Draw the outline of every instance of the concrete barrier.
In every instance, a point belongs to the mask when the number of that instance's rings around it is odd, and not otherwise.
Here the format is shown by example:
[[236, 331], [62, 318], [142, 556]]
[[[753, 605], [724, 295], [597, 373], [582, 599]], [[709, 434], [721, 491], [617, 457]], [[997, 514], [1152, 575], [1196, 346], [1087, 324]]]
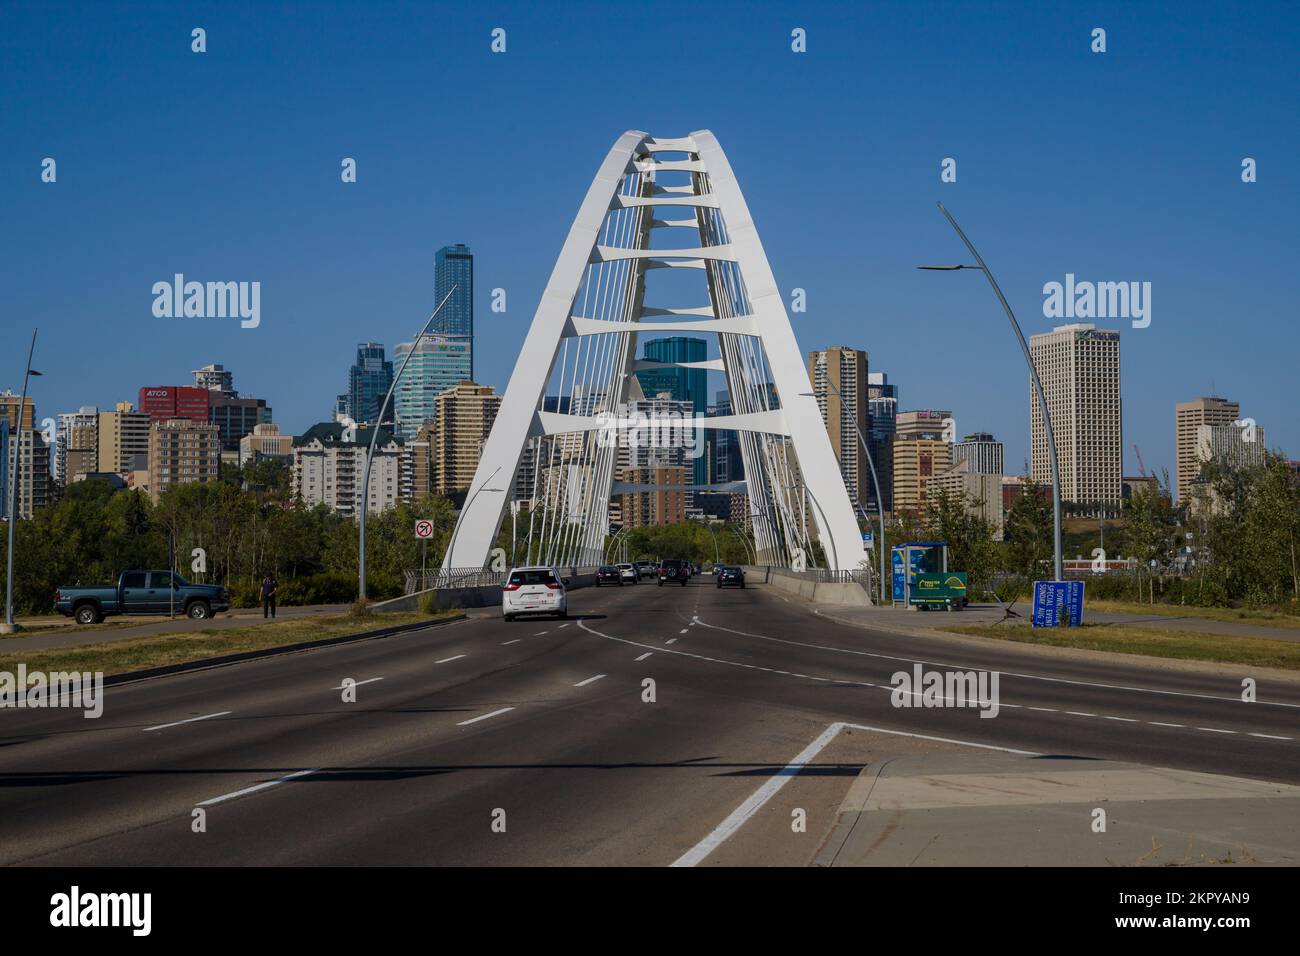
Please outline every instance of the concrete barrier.
[[[429, 595], [433, 596], [434, 606], [439, 609], [502, 606], [502, 588], [500, 584], [482, 586], [430, 589], [373, 604], [371, 610], [379, 613], [392, 612], [405, 612], [419, 610], [422, 597]], [[593, 585], [596, 578], [595, 573], [571, 573], [561, 575], [569, 579], [566, 590], [570, 591]]]
[[764, 566], [745, 566], [747, 583], [763, 584], [798, 596], [812, 603], [843, 606], [871, 606], [872, 602], [865, 588], [854, 582], [830, 582], [818, 581], [812, 576], [788, 572], [783, 569]]

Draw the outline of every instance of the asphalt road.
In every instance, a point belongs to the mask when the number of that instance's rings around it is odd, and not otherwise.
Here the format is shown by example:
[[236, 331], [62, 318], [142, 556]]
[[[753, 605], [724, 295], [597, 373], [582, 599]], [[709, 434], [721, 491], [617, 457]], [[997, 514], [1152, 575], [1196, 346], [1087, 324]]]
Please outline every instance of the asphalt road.
[[[70, 710], [0, 710], [0, 863], [83, 865], [402, 864], [450, 865], [669, 864], [687, 854], [835, 721], [1057, 755], [1100, 758], [1300, 784], [1300, 683], [1260, 676], [1257, 703], [1243, 703], [1240, 676], [1050, 656], [1037, 649], [897, 635], [836, 624], [769, 589], [717, 590], [707, 577], [687, 586], [586, 589], [570, 593], [570, 620], [503, 621], [495, 613], [399, 636], [108, 688], [103, 718], [91, 721]], [[893, 707], [889, 677], [918, 661], [928, 667], [1001, 671], [999, 716], [989, 720], [974, 709]], [[801, 776], [843, 795], [863, 767], [828, 750]], [[355, 704], [341, 700], [343, 679], [357, 680]], [[195, 810], [203, 810], [206, 832], [194, 832]], [[646, 702], [645, 679], [654, 680], [654, 702]]]

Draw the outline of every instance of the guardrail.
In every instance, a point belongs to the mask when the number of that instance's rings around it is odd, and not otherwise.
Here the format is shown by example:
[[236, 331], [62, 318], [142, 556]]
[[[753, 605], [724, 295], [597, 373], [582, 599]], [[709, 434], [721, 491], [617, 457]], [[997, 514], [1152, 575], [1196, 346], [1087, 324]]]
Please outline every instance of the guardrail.
[[[424, 570], [408, 570], [404, 572], [404, 594], [409, 595], [422, 591], [436, 589], [481, 587], [486, 586], [503, 586], [509, 571], [498, 571], [480, 568], [455, 568], [449, 569], [435, 568]], [[573, 567], [558, 569], [562, 577], [571, 577], [586, 573], [594, 573], [596, 567], [586, 568]]]

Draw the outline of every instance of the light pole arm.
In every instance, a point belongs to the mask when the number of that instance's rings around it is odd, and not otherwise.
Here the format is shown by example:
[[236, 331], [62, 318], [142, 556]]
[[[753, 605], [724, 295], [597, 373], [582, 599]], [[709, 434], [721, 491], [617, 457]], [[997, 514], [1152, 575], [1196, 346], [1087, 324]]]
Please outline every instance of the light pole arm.
[[1055, 581], [1063, 580], [1063, 566], [1061, 528], [1061, 499], [1058, 456], [1046, 396], [1029, 348], [1021, 329], [1008, 302], [999, 286], [978, 252], [943, 204], [939, 201], [938, 207], [976, 261], [985, 275], [1007, 316], [1018, 341], [1029, 369], [1039, 401], [1044, 423], [1049, 452], [1053, 486], [1054, 533], [1054, 565]]

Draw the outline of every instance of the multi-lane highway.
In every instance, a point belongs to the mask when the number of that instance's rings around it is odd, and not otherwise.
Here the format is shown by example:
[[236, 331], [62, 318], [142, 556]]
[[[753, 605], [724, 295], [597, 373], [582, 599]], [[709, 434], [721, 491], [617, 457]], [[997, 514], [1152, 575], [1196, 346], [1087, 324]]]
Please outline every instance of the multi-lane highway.
[[[836, 745], [832, 725], [847, 724], [1040, 754], [1092, 758], [1300, 785], [1300, 683], [1260, 676], [1255, 703], [1242, 702], [1240, 674], [1072, 657], [999, 643], [897, 635], [836, 624], [767, 587], [718, 591], [706, 576], [683, 588], [629, 587], [571, 592], [569, 620], [501, 621], [499, 612], [393, 637], [111, 687], [98, 721], [69, 710], [0, 710], [0, 862], [11, 864], [647, 864], [718, 861], [723, 846], [741, 862], [812, 862], [848, 790], [873, 755]], [[927, 668], [1000, 671], [999, 716], [981, 719], [978, 709], [894, 707], [890, 676], [917, 663]], [[762, 814], [784, 768], [801, 753], [809, 768], [789, 787], [809, 816], [807, 832], [783, 840]], [[356, 702], [344, 702], [344, 680], [356, 681]]]

